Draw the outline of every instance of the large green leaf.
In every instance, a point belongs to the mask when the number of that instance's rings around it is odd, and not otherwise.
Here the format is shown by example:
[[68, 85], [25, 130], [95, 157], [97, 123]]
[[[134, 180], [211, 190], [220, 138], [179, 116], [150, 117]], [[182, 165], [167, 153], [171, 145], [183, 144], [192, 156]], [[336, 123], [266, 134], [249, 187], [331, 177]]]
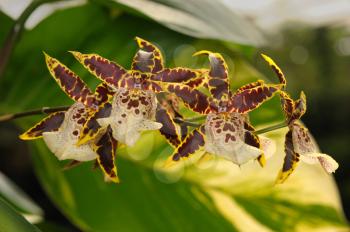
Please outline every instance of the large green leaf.
[[142, 0], [113, 0], [116, 2], [141, 13], [155, 20], [172, 29], [191, 36], [202, 38], [219, 39], [238, 43], [254, 45], [260, 45], [265, 41], [262, 34], [255, 25], [243, 16], [238, 14], [227, 7], [222, 1], [202, 0], [187, 0], [186, 2], [175, 0], [162, 0], [158, 1]]
[[20, 232], [39, 232], [40, 230], [38, 229], [27, 221], [26, 221], [24, 217], [19, 214], [7, 203], [1, 198], [0, 199], [0, 231], [3, 232], [14, 232], [12, 231]]
[[[42, 141], [28, 142], [33, 155], [33, 163], [37, 176], [48, 195], [67, 218], [83, 230], [94, 231], [245, 231], [288, 231], [292, 230], [307, 231], [327, 230], [334, 231], [344, 231], [348, 229], [342, 214], [337, 191], [332, 178], [324, 173], [321, 167], [301, 165], [284, 185], [274, 186], [274, 179], [282, 163], [283, 155], [282, 142], [284, 130], [269, 134], [276, 142], [279, 148], [273, 158], [268, 161], [267, 167], [263, 169], [254, 161], [240, 168], [227, 161], [215, 159], [202, 163], [186, 162], [186, 166], [180, 165], [167, 169], [163, 168], [164, 161], [173, 151], [157, 133], [146, 133], [134, 148], [119, 148], [117, 160], [121, 181], [119, 185], [104, 182], [102, 173], [98, 170], [92, 170], [92, 162], [86, 163], [67, 171], [61, 171], [65, 162], [60, 162], [48, 150]], [[71, 103], [49, 75], [46, 69], [41, 51], [45, 50], [51, 55], [58, 58], [82, 76], [91, 87], [97, 84], [97, 80], [89, 75], [66, 51], [73, 50], [84, 52], [95, 52], [129, 67], [136, 46], [132, 38], [136, 35], [158, 43], [165, 53], [168, 66], [172, 66], [185, 48], [206, 49], [223, 52], [234, 60], [228, 60], [236, 85], [255, 79], [260, 75], [255, 70], [228, 49], [212, 41], [202, 41], [179, 34], [150, 21], [126, 14], [108, 14], [108, 9], [88, 5], [55, 13], [31, 31], [25, 33], [15, 52], [5, 75], [0, 81], [1, 112], [13, 112], [43, 106], [53, 106]], [[261, 113], [252, 114], [252, 118], [255, 123], [270, 122], [281, 118], [280, 110], [277, 99], [265, 105]], [[32, 117], [16, 121], [21, 128], [27, 128], [41, 117]], [[183, 65], [202, 66], [201, 59], [195, 64], [182, 59]]]
[[9, 203], [29, 221], [33, 223], [41, 222], [42, 218], [43, 212], [41, 208], [28, 196], [17, 186], [9, 179], [4, 174], [0, 172], [0, 197], [4, 199]]

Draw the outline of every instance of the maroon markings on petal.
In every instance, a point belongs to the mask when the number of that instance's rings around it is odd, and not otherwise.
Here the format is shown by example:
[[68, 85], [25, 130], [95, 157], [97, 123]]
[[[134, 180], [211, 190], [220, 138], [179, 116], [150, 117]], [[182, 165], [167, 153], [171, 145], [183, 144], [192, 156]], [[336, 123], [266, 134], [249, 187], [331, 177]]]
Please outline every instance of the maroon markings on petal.
[[210, 112], [210, 100], [206, 95], [199, 91], [195, 89], [191, 89], [191, 88], [185, 85], [175, 84], [167, 84], [167, 90], [172, 93], [174, 93], [183, 100], [184, 104], [189, 108], [194, 111], [202, 114], [206, 114]]
[[231, 98], [230, 105], [230, 111], [233, 112], [246, 113], [257, 108], [258, 107], [263, 103], [273, 97], [275, 93], [277, 93], [280, 89], [279, 85], [261, 85], [263, 86], [258, 86], [251, 89], [247, 89], [240, 92], [235, 93]]
[[157, 81], [168, 82], [172, 82], [185, 84], [191, 87], [196, 87], [202, 84], [204, 80], [203, 73], [203, 71], [199, 70], [195, 70], [184, 68], [178, 68], [170, 69], [168, 68], [163, 70], [157, 74], [152, 76], [151, 79]]
[[278, 183], [283, 183], [290, 175], [295, 169], [299, 161], [300, 155], [296, 153], [295, 154], [292, 137], [292, 132], [293, 131], [289, 130], [286, 135], [285, 140], [285, 151], [286, 155], [285, 156], [283, 166], [279, 173], [279, 174], [276, 181]]
[[87, 70], [105, 83], [111, 86], [116, 87], [121, 87], [120, 84], [121, 79], [125, 78], [129, 78], [130, 75], [127, 72], [123, 67], [107, 59], [96, 54], [84, 54], [77, 52], [71, 52], [75, 57]]
[[251, 89], [258, 86], [264, 85], [264, 81], [260, 80], [258, 80], [258, 81], [250, 83], [247, 84], [243, 86], [236, 90], [238, 91], [235, 92], [239, 93], [237, 92], [241, 92], [248, 89]]
[[176, 147], [180, 144], [181, 140], [181, 138], [176, 129], [176, 125], [171, 116], [169, 112], [161, 107], [158, 107], [156, 114], [156, 121], [162, 124], [163, 125], [161, 129], [159, 130], [162, 135], [167, 139], [172, 146]]
[[283, 87], [283, 89], [286, 85], [286, 79], [282, 71], [279, 67], [269, 56], [262, 54], [261, 55], [265, 61], [266, 61], [276, 74], [278, 76], [279, 80]]
[[58, 131], [65, 117], [65, 112], [63, 111], [59, 111], [61, 112], [56, 112], [51, 114], [42, 120], [24, 133], [20, 135], [20, 138], [24, 140], [28, 140], [40, 138], [44, 132], [47, 132]]
[[283, 111], [286, 116], [288, 120], [288, 121], [292, 118], [292, 114], [293, 114], [295, 108], [295, 104], [293, 100], [289, 95], [289, 94], [283, 91], [281, 91], [280, 94], [282, 107]]
[[202, 147], [203, 147], [205, 143], [204, 140], [204, 135], [203, 130], [204, 129], [200, 128], [192, 131], [184, 140], [179, 146], [174, 153], [172, 157], [173, 160], [176, 161], [180, 160], [180, 158], [188, 157], [193, 154]]
[[97, 121], [98, 120], [96, 119], [109, 117], [111, 113], [112, 105], [109, 103], [105, 103], [104, 105], [99, 108], [96, 112], [89, 117], [85, 123], [81, 132], [80, 135], [78, 142], [79, 145], [83, 144], [96, 138], [96, 136], [101, 134], [101, 132], [106, 128], [102, 128]]
[[149, 42], [145, 40], [138, 37], [135, 38], [135, 39], [140, 49], [144, 50], [146, 52], [150, 52], [152, 53], [153, 65], [151, 68], [151, 72], [153, 73], [156, 73], [162, 70], [163, 68], [163, 59], [162, 55], [160, 51], [156, 46]]
[[156, 93], [159, 93], [163, 91], [162, 87], [157, 83], [149, 80], [148, 81], [144, 81], [142, 85], [142, 89], [145, 90], [151, 90]]
[[117, 170], [114, 162], [115, 158], [115, 152], [117, 145], [117, 141], [113, 139], [110, 126], [109, 126], [106, 131], [102, 136], [94, 145], [94, 151], [98, 154], [97, 159], [100, 166], [104, 173], [114, 182], [119, 182], [117, 175]]
[[215, 99], [219, 101], [227, 101], [229, 97], [230, 93], [229, 87], [228, 72], [228, 68], [226, 63], [224, 59], [221, 54], [208, 51], [200, 51], [194, 54], [195, 55], [204, 54], [208, 55], [210, 64], [210, 69], [208, 74], [209, 76], [208, 84], [209, 90], [213, 97]]
[[49, 55], [45, 54], [45, 57], [48, 69], [55, 80], [64, 92], [76, 102], [80, 102], [87, 106], [95, 109], [98, 105], [94, 95], [86, 84], [72, 71], [56, 59], [49, 56]]
[[300, 98], [294, 102], [294, 110], [292, 115], [291, 120], [295, 120], [299, 119], [305, 114], [307, 107], [306, 101], [306, 97], [304, 93], [305, 92], [301, 92], [300, 94]]
[[103, 104], [104, 103], [110, 101], [113, 96], [114, 92], [104, 83], [102, 83], [97, 86], [95, 90], [95, 97], [97, 100], [99, 105]]

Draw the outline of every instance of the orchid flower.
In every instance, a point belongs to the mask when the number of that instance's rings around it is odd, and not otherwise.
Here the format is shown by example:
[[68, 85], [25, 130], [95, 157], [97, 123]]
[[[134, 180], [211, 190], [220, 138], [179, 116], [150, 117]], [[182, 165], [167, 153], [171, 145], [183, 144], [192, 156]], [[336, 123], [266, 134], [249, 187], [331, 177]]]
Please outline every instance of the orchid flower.
[[100, 132], [94, 139], [83, 145], [79, 146], [77, 144], [80, 135], [84, 124], [91, 114], [96, 111], [101, 104], [108, 101], [110, 92], [107, 86], [100, 84], [93, 93], [83, 81], [75, 74], [57, 60], [45, 54], [47, 66], [51, 74], [65, 93], [76, 102], [66, 111], [60, 111], [51, 114], [21, 135], [20, 139], [27, 140], [37, 139], [42, 137], [48, 147], [56, 156], [60, 160], [70, 159], [81, 162], [82, 161], [96, 160], [105, 174], [105, 178], [114, 182], [118, 182], [117, 171], [114, 161], [117, 142], [112, 136], [110, 127]]
[[175, 150], [172, 156], [172, 160], [175, 161], [188, 157], [198, 150], [203, 148], [208, 153], [223, 157], [239, 165], [243, 164], [253, 159], [257, 159], [262, 167], [265, 163], [264, 152], [259, 137], [254, 132], [254, 128], [249, 122], [247, 113], [257, 108], [264, 102], [270, 99], [281, 90], [284, 84], [267, 84], [260, 80], [246, 85], [240, 88], [235, 92], [231, 92], [228, 79], [228, 69], [224, 59], [220, 54], [207, 51], [200, 51], [193, 55], [207, 54], [210, 62], [210, 70], [207, 70], [204, 74], [211, 97], [209, 97], [198, 90], [181, 84], [171, 83], [164, 84], [169, 92], [174, 93], [183, 100], [184, 104], [195, 112], [206, 115], [206, 121], [190, 133]]
[[131, 70], [127, 70], [118, 64], [111, 61], [96, 54], [84, 54], [77, 52], [71, 52], [80, 63], [91, 73], [112, 89], [114, 93], [112, 102], [104, 104], [86, 123], [79, 140], [78, 144], [83, 144], [91, 140], [102, 129], [110, 125], [115, 139], [131, 147], [138, 139], [142, 131], [151, 130], [159, 130], [173, 146], [177, 146], [181, 140], [180, 132], [168, 111], [159, 105], [156, 97], [156, 93], [164, 92], [161, 86], [161, 82], [179, 82], [192, 87], [200, 85], [202, 80], [200, 71], [183, 68], [173, 68], [175, 69], [164, 68], [162, 55], [159, 49], [151, 43], [140, 38], [136, 37], [136, 41], [140, 49], [135, 55], [131, 66]]
[[[283, 166], [278, 175], [275, 183], [283, 183], [291, 174], [295, 169], [300, 159], [306, 163], [313, 164], [320, 163], [324, 170], [328, 173], [334, 172], [339, 166], [337, 162], [330, 156], [319, 152], [316, 144], [308, 129], [301, 124], [299, 120], [305, 113], [307, 108], [306, 105], [306, 98], [305, 93], [301, 92], [299, 99], [295, 101], [284, 91], [280, 92], [282, 106], [289, 129], [285, 138], [285, 149], [286, 157], [285, 155]], [[261, 55], [269, 64], [278, 76], [284, 83], [286, 86], [286, 81], [283, 72], [271, 58], [265, 55]]]

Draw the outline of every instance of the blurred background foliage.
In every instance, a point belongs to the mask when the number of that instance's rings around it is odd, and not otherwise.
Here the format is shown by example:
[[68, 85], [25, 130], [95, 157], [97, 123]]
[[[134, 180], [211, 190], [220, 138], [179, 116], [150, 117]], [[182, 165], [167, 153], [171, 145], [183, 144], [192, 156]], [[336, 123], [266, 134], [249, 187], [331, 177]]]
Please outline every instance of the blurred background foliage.
[[[275, 155], [262, 170], [255, 161], [239, 168], [226, 161], [216, 159], [203, 163], [190, 162], [168, 169], [162, 167], [163, 162], [173, 151], [157, 133], [146, 133], [134, 148], [119, 148], [117, 162], [122, 183], [118, 185], [103, 182], [102, 172], [92, 169], [92, 161], [67, 171], [61, 171], [66, 162], [58, 162], [41, 141], [25, 142], [17, 140], [18, 134], [43, 117], [35, 116], [0, 124], [1, 172], [6, 175], [0, 175], [0, 197], [8, 203], [0, 202], [0, 222], [7, 221], [6, 227], [0, 227], [3, 231], [23, 231], [36, 230], [28, 221], [44, 231], [212, 231], [348, 231], [344, 213], [350, 215], [350, 186], [347, 150], [349, 135], [347, 121], [349, 117], [350, 83], [349, 75], [350, 37], [347, 25], [350, 6], [344, 1], [332, 1], [333, 5], [325, 1], [294, 1], [294, 5], [288, 2], [230, 1], [191, 0], [187, 1], [165, 0], [153, 1], [133, 0], [53, 1], [36, 8], [39, 3], [51, 1], [1, 0], [0, 5], [0, 44], [4, 44], [0, 64], [6, 64], [0, 74], [0, 113], [18, 112], [39, 107], [64, 105], [73, 103], [58, 87], [49, 74], [45, 66], [42, 50], [59, 59], [78, 74], [93, 88], [99, 82], [80, 66], [67, 51], [76, 50], [85, 53], [97, 53], [128, 67], [137, 48], [133, 38], [137, 36], [153, 42], [161, 48], [165, 56], [167, 66], [206, 67], [206, 59], [190, 57], [195, 51], [205, 49], [223, 53], [229, 66], [232, 88], [260, 78], [276, 83], [276, 78], [258, 54], [264, 52], [274, 58], [285, 72], [288, 82], [288, 89], [295, 98], [302, 89], [306, 92], [308, 99], [308, 111], [303, 120], [315, 137], [322, 151], [331, 155], [341, 164], [335, 175], [336, 182], [319, 167], [300, 164], [296, 171], [285, 184], [278, 186], [272, 184], [282, 163], [284, 129], [267, 134], [276, 141], [278, 148]], [[278, 98], [274, 99], [250, 115], [253, 123], [258, 127], [283, 120]], [[17, 33], [23, 24], [25, 29], [16, 37], [7, 37], [12, 27]], [[37, 9], [31, 14], [19, 16], [28, 6]], [[185, 111], [186, 116], [194, 116], [191, 112]], [[342, 204], [338, 195], [339, 188]]]

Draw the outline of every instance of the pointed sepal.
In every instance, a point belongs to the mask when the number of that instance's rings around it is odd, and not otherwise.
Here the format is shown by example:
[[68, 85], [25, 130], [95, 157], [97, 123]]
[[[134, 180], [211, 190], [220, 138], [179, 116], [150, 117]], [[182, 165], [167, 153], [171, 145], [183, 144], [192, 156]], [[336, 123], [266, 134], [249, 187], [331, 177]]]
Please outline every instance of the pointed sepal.
[[167, 110], [160, 106], [159, 105], [156, 114], [156, 121], [162, 124], [163, 125], [159, 130], [160, 132], [167, 140], [173, 147], [177, 147], [181, 142], [181, 134], [180, 136], [178, 129], [177, 131], [177, 126], [170, 114]]
[[204, 74], [204, 70], [196, 70], [185, 68], [167, 68], [163, 70], [156, 74], [151, 76], [151, 79], [157, 81], [167, 82], [180, 83], [188, 86], [194, 88], [199, 86], [203, 84], [205, 80]]
[[231, 98], [229, 103], [230, 107], [229, 111], [231, 112], [246, 113], [251, 111], [257, 108], [262, 104], [273, 97], [274, 95], [280, 91], [282, 85], [278, 85], [266, 84], [259, 86], [255, 87], [238, 92], [235, 93]]
[[115, 163], [115, 153], [117, 146], [117, 141], [113, 139], [111, 132], [111, 128], [109, 126], [106, 131], [101, 137], [93, 146], [94, 151], [97, 153], [97, 159], [98, 163], [103, 171], [108, 180], [110, 180], [116, 183], [119, 183], [119, 179], [117, 175], [117, 169]]
[[198, 90], [192, 88], [186, 85], [174, 83], [167, 83], [163, 85], [165, 85], [166, 90], [176, 95], [180, 98], [181, 98], [185, 105], [189, 108], [195, 112], [202, 114], [206, 114], [210, 112], [210, 102], [211, 102], [210, 98]]
[[204, 50], [202, 51], [197, 52], [192, 56], [203, 55], [201, 54], [208, 55], [208, 56], [210, 64], [210, 70], [209, 70], [207, 83], [209, 88], [209, 90], [213, 98], [219, 101], [227, 101], [229, 98], [229, 91], [228, 68], [226, 63], [224, 59], [221, 54]]
[[[164, 65], [163, 64], [163, 58], [161, 52], [158, 47], [157, 47], [153, 44], [141, 38], [137, 37], [135, 37], [135, 39], [137, 43], [139, 48], [144, 52], [146, 52], [147, 56], [146, 58], [149, 60], [147, 60], [143, 59], [149, 68], [147, 71], [152, 73], [156, 73], [162, 70]], [[133, 63], [135, 62], [133, 62], [132, 67], [135, 70], [137, 70], [138, 62]], [[142, 55], [142, 53], [139, 54], [137, 53], [134, 58], [134, 61], [137, 55]], [[152, 55], [148, 57], [148, 54]]]
[[98, 122], [97, 120], [101, 118], [106, 118], [110, 116], [112, 108], [111, 104], [107, 102], [103, 105], [95, 112], [88, 118], [84, 125], [82, 130], [81, 131], [77, 144], [78, 146], [86, 143], [93, 140], [99, 135], [106, 129], [106, 127], [102, 127]]
[[47, 66], [49, 71], [55, 80], [64, 92], [71, 98], [76, 102], [81, 102], [86, 106], [94, 109], [98, 107], [98, 103], [97, 103], [94, 95], [86, 84], [82, 81], [80, 77], [76, 75], [76, 74], [63, 64], [56, 59], [49, 56], [48, 54], [44, 53]]
[[205, 143], [205, 141], [204, 136], [205, 138], [204, 126], [199, 127], [201, 128], [195, 129], [183, 140], [181, 144], [177, 147], [172, 156], [172, 160], [174, 161], [178, 161], [183, 158], [187, 158], [194, 153], [204, 147]]
[[268, 56], [264, 54], [261, 54], [262, 57], [268, 64], [273, 70], [275, 72], [279, 79], [280, 84], [284, 85], [283, 86], [284, 89], [286, 85], [286, 79], [282, 71], [279, 67], [273, 60], [273, 59]]
[[276, 180], [276, 184], [280, 184], [284, 182], [292, 173], [295, 169], [298, 163], [300, 158], [299, 154], [295, 152], [293, 142], [292, 136], [292, 132], [293, 131], [289, 130], [286, 135], [285, 140], [285, 156], [283, 166], [281, 170], [280, 170]]
[[60, 111], [58, 112], [52, 113], [48, 116], [39, 122], [31, 128], [19, 136], [20, 139], [25, 140], [31, 140], [41, 138], [43, 133], [45, 132], [49, 132], [58, 131], [65, 118], [65, 113], [64, 111]]
[[83, 54], [79, 52], [75, 51], [70, 51], [74, 56], [88, 71], [106, 84], [112, 87], [118, 88], [119, 87], [125, 87], [122, 85], [127, 83], [122, 81], [124, 78], [128, 78], [130, 76], [124, 68], [118, 64], [107, 59], [97, 54]]

